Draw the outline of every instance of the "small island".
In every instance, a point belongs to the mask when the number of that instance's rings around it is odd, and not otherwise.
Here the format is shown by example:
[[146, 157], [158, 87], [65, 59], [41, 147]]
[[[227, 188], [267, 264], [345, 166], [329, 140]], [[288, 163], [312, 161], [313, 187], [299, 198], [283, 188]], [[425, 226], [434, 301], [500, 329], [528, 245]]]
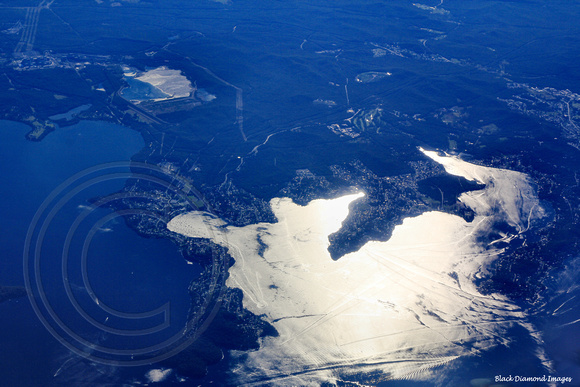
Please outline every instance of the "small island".
[[26, 134], [26, 138], [31, 141], [40, 141], [49, 133], [56, 129], [56, 124], [47, 120], [40, 120], [32, 116], [30, 116], [24, 120], [34, 128]]

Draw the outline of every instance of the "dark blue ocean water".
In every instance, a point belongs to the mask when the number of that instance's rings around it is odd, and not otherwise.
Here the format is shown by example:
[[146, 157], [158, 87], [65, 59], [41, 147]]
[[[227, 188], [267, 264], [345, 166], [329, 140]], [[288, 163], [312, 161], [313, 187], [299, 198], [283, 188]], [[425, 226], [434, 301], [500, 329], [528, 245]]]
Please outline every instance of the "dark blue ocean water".
[[[23, 267], [26, 235], [36, 211], [56, 187], [80, 171], [106, 163], [127, 161], [144, 146], [143, 141], [137, 132], [114, 124], [88, 121], [52, 133], [39, 143], [29, 142], [23, 137], [30, 128], [20, 123], [0, 121], [0, 211], [2, 222], [0, 237], [1, 260], [0, 269], [0, 285], [24, 286]], [[87, 279], [100, 304], [127, 313], [145, 312], [170, 303], [171, 324], [183, 324], [186, 320], [189, 304], [188, 285], [199, 273], [198, 268], [187, 264], [175, 246], [169, 240], [142, 238], [127, 226], [122, 218], [108, 209], [98, 209], [92, 213], [78, 229], [71, 243], [68, 268], [70, 272], [69, 282], [76, 300], [97, 323], [104, 323], [109, 316], [109, 324], [123, 329], [123, 322], [103, 312], [89, 297], [82, 276], [79, 258], [92, 226], [100, 226], [91, 236], [86, 255]], [[117, 374], [124, 371], [110, 367], [92, 365], [72, 353], [54, 339], [35, 314], [28, 299], [22, 298], [0, 304], [0, 385], [21, 386], [71, 384], [82, 372], [84, 380], [91, 380], [91, 373], [98, 381], [99, 375], [107, 374], [108, 383], [115, 379]], [[57, 315], [74, 331], [90, 342], [105, 345], [124, 345], [135, 348], [142, 344], [132, 339], [125, 341], [103, 333], [80, 317], [71, 306], [63, 287], [62, 270], [63, 243], [72, 223], [95, 195], [109, 195], [122, 188], [129, 170], [125, 167], [116, 169], [118, 178], [109, 178], [69, 198], [49, 224], [41, 246], [40, 271], [46, 296]], [[142, 324], [145, 329], [160, 322], [160, 315]], [[142, 369], [132, 371], [136, 376], [143, 375]], [[53, 201], [48, 208], [57, 208]], [[110, 220], [97, 224], [108, 216]]]

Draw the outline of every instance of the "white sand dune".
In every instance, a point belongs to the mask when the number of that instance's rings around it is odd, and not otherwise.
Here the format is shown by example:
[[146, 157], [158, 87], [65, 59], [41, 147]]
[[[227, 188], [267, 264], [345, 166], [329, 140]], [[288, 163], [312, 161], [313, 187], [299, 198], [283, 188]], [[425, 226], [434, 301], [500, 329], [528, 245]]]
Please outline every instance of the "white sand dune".
[[[328, 252], [328, 235], [337, 231], [348, 214], [349, 204], [365, 195], [360, 193], [329, 200], [315, 200], [302, 207], [285, 198], [273, 198], [270, 204], [279, 222], [239, 227], [225, 226], [222, 221], [197, 211], [176, 217], [168, 225], [169, 230], [193, 237], [209, 238], [228, 249], [235, 260], [226, 286], [242, 289], [244, 306], [253, 313], [261, 315], [277, 329], [279, 336], [263, 339], [259, 350], [238, 354], [241, 363], [233, 375], [237, 383], [260, 383], [267, 380], [278, 385], [316, 385], [350, 373], [383, 372], [385, 378], [432, 378], [431, 369], [463, 356], [476, 355], [481, 351], [507, 341], [502, 334], [516, 323], [532, 330], [521, 310], [500, 295], [482, 296], [472, 282], [501, 251], [491, 246], [479, 246], [475, 236], [487, 233], [495, 220], [507, 221], [518, 233], [528, 229], [530, 220], [543, 214], [526, 174], [474, 165], [457, 159], [422, 150], [424, 154], [444, 166], [447, 172], [486, 184], [484, 190], [463, 194], [460, 199], [476, 212], [475, 219], [470, 223], [457, 216], [439, 212], [430, 212], [408, 219], [396, 228], [388, 242], [371, 241], [355, 252], [333, 262]], [[260, 243], [268, 247], [260, 255]]]
[[169, 98], [181, 98], [188, 97], [194, 89], [190, 81], [182, 74], [180, 70], [171, 70], [164, 66], [147, 71], [139, 75], [136, 79], [143, 82], [148, 83], [159, 89], [164, 93], [170, 96]]
[[156, 383], [165, 381], [170, 374], [172, 373], [172, 369], [151, 369], [145, 375], [149, 383]]

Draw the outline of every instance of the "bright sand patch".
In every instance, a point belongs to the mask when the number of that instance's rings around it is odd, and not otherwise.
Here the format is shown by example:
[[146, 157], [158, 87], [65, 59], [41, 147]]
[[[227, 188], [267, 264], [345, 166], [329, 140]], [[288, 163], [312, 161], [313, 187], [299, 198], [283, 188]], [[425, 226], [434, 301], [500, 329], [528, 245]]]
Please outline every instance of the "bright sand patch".
[[181, 98], [188, 97], [194, 89], [192, 86], [190, 81], [178, 70], [171, 70], [164, 66], [148, 71], [140, 75], [135, 79], [152, 85], [171, 97], [168, 98]]

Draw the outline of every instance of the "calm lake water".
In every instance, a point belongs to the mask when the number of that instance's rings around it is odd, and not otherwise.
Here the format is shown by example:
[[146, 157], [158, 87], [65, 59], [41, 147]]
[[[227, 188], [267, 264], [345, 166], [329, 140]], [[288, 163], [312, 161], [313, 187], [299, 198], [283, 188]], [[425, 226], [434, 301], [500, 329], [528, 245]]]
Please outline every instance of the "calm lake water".
[[[169, 240], [143, 238], [128, 227], [120, 216], [107, 209], [98, 209], [79, 227], [71, 244], [69, 259], [70, 283], [75, 299], [97, 323], [128, 329], [146, 329], [159, 323], [160, 315], [149, 321], [126, 327], [120, 319], [103, 312], [89, 296], [81, 274], [79, 258], [83, 242], [89, 241], [86, 257], [87, 278], [100, 304], [127, 313], [147, 312], [169, 303], [172, 324], [184, 324], [189, 307], [188, 285], [199, 273], [199, 267], [187, 264], [176, 247]], [[0, 285], [24, 286], [23, 257], [26, 235], [37, 210], [56, 187], [80, 171], [106, 163], [127, 161], [144, 146], [141, 136], [133, 130], [109, 123], [84, 121], [72, 127], [59, 129], [37, 144], [24, 139], [29, 127], [19, 123], [0, 120], [0, 212], [2, 217]], [[17, 386], [70, 384], [83, 380], [98, 383], [101, 377], [110, 382], [119, 377], [125, 380], [130, 375], [143, 379], [143, 368], [128, 370], [112, 367], [91, 365], [82, 358], [73, 354], [54, 339], [35, 314], [28, 299], [22, 298], [0, 304], [0, 359], [1, 385]], [[105, 345], [124, 345], [135, 348], [134, 341], [113, 340], [113, 335], [104, 334], [78, 316], [70, 304], [63, 287], [62, 258], [63, 244], [72, 224], [95, 196], [112, 194], [124, 186], [128, 167], [119, 167], [114, 178], [108, 178], [68, 199], [49, 224], [43, 241], [39, 268], [47, 298], [62, 321], [87, 341]], [[85, 238], [95, 224], [100, 227], [89, 238]]]

